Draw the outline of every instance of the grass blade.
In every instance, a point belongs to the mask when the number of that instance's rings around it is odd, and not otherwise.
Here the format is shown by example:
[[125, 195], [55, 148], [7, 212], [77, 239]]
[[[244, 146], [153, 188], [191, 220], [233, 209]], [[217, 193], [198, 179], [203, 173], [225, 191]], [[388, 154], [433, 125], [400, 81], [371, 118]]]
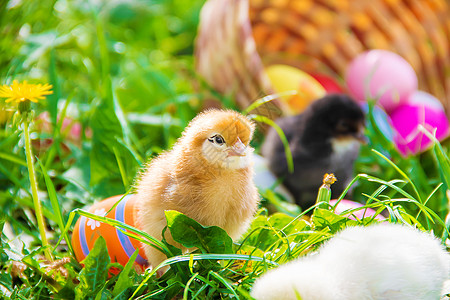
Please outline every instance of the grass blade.
[[172, 257], [164, 261], [156, 267], [151, 270], [144, 279], [130, 298], [134, 298], [139, 291], [152, 276], [160, 269], [167, 266], [181, 262], [188, 262], [191, 260], [250, 260], [260, 262], [265, 262], [278, 267], [277, 263], [266, 259], [262, 257], [245, 255], [241, 254], [189, 254], [185, 255], [181, 255]]
[[280, 97], [297, 95], [299, 91], [291, 90], [287, 91], [268, 95], [255, 101], [250, 105], [241, 113], [246, 114], [247, 114], [264, 104], [269, 102], [280, 98]]
[[[53, 212], [56, 217], [56, 222], [61, 232], [64, 232], [65, 225], [64, 222], [56, 191], [54, 186], [53, 183], [48, 175], [47, 171], [40, 160], [38, 158], [37, 160], [39, 165], [42, 171], [47, 189], [48, 194], [53, 210]], [[71, 241], [66, 231], [66, 233], [62, 234], [62, 235], [66, 241], [67, 244], [71, 253], [73, 253], [73, 250], [71, 245]], [[53, 250], [53, 252], [56, 248], [56, 246]]]
[[450, 186], [450, 162], [449, 158], [444, 151], [441, 144], [440, 143], [437, 139], [434, 134], [430, 133], [426, 128], [421, 125], [418, 126], [419, 131], [423, 132], [429, 139], [433, 141], [434, 145], [434, 152], [436, 156], [439, 165], [439, 169], [442, 170], [442, 174], [444, 178], [447, 188], [449, 188]]
[[211, 270], [209, 273], [211, 275], [217, 279], [220, 282], [227, 287], [228, 290], [238, 299], [240, 299], [233, 287], [228, 281], [217, 273]]
[[410, 183], [419, 201], [422, 203], [421, 197], [419, 191], [418, 192], [417, 188], [408, 176], [395, 164], [388, 158], [386, 156], [374, 149], [371, 149], [372, 153], [373, 152], [390, 164], [408, 183]]
[[256, 121], [264, 123], [274, 128], [279, 136], [283, 144], [289, 172], [293, 174], [294, 168], [293, 159], [289, 144], [285, 135], [281, 128], [272, 120], [266, 117], [259, 115], [249, 115], [248, 117]]

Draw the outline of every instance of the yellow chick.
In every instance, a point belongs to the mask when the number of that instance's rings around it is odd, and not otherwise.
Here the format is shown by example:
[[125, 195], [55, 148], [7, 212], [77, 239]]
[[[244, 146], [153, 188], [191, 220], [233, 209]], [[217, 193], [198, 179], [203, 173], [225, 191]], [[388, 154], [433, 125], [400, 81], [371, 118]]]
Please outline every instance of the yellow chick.
[[[214, 225], [221, 227], [236, 241], [247, 229], [258, 205], [259, 199], [258, 193], [253, 181], [252, 149], [249, 145], [255, 128], [254, 124], [244, 116], [234, 111], [228, 110], [209, 110], [198, 115], [192, 120], [174, 146], [172, 150], [163, 153], [149, 163], [142, 174], [136, 186], [137, 207], [136, 212], [136, 218], [140, 228], [155, 238], [162, 239], [162, 229], [166, 226], [164, 210], [176, 210], [183, 213], [203, 225], [209, 226]], [[150, 246], [143, 245], [145, 253], [150, 265], [154, 267], [166, 259], [164, 254]], [[169, 243], [178, 246], [171, 237], [170, 233], [166, 230], [165, 237]]]

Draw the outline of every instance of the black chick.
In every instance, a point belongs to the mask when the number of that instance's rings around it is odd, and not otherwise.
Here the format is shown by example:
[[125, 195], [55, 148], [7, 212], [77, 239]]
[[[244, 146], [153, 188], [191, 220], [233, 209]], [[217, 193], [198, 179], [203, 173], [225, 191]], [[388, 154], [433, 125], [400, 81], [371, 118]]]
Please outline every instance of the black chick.
[[365, 121], [364, 113], [356, 102], [348, 96], [343, 94], [330, 94], [315, 101], [301, 114], [283, 118], [279, 118], [276, 122], [281, 128], [286, 136], [293, 157], [294, 167], [294, 173], [289, 172], [283, 144], [274, 128], [270, 128], [262, 148], [262, 154], [266, 157], [270, 170], [278, 177], [283, 179], [283, 183], [292, 194], [298, 204], [303, 210], [315, 204], [318, 190], [321, 184], [325, 173], [334, 173], [338, 180], [332, 187], [332, 197], [336, 198], [340, 195], [352, 179], [355, 161], [359, 153], [360, 143], [367, 141], [363, 133]]

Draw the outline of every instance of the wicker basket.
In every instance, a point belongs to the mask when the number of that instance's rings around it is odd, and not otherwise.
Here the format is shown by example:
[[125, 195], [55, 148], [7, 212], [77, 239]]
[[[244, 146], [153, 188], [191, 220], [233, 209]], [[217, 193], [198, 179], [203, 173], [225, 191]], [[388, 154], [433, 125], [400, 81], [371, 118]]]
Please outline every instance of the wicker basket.
[[[358, 54], [368, 49], [385, 49], [398, 53], [412, 65], [418, 76], [420, 89], [428, 92], [440, 99], [449, 115], [450, 107], [450, 4], [447, 0], [256, 0], [208, 0], [201, 11], [199, 30], [196, 45], [197, 70], [220, 93], [233, 95], [241, 109], [247, 108], [255, 99], [274, 92], [264, 70], [264, 66], [274, 63], [282, 63], [295, 66], [309, 73], [321, 72], [342, 79], [349, 62]], [[267, 106], [264, 114], [273, 118], [281, 112], [272, 106], [278, 104], [275, 100], [272, 105]]]

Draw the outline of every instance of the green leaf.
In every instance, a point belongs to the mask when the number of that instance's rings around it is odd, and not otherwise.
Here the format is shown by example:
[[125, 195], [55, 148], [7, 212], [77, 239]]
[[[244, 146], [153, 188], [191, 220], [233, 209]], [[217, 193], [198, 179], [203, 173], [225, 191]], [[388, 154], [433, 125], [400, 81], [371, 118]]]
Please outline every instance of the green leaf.
[[70, 280], [68, 280], [60, 290], [59, 289], [56, 295], [55, 293], [52, 297], [55, 299], [75, 299], [75, 291], [74, 293], [75, 288], [75, 284]]
[[312, 222], [313, 222], [315, 231], [322, 230], [328, 228], [331, 233], [335, 233], [340, 230], [348, 226], [353, 225], [357, 225], [358, 222], [336, 214], [328, 210], [324, 209], [316, 208], [311, 218]]
[[[115, 100], [103, 99], [102, 103], [95, 110], [91, 120], [91, 127], [93, 131], [93, 137], [92, 150], [90, 155], [91, 177], [91, 185], [96, 185], [107, 179], [118, 178], [122, 167], [122, 175], [126, 178], [125, 182], [131, 181], [135, 174], [140, 162], [136, 155], [135, 151], [131, 147], [127, 141], [123, 125], [120, 121], [118, 114], [122, 114], [121, 110]], [[125, 189], [129, 188], [127, 185]]]
[[98, 292], [94, 299], [97, 300], [107, 300], [111, 299], [111, 292], [107, 289], [106, 288], [105, 284], [102, 289]]
[[194, 220], [177, 211], [170, 210], [165, 212], [168, 227], [174, 240], [179, 243], [188, 248], [197, 247], [204, 253], [232, 253], [232, 240], [228, 235], [225, 230], [217, 226], [203, 226]]
[[116, 173], [119, 171], [113, 151], [113, 147], [115, 146], [115, 138], [123, 138], [122, 129], [114, 110], [113, 103], [108, 103], [108, 99], [103, 99], [102, 103], [96, 108], [91, 119], [91, 127], [93, 131], [92, 149], [90, 157], [91, 159], [91, 184], [93, 185], [97, 184], [106, 178], [110, 178], [112, 174]]
[[119, 275], [118, 279], [114, 287], [113, 292], [113, 296], [115, 297], [122, 293], [127, 289], [132, 286], [133, 286], [133, 282], [130, 276], [134, 269], [133, 268], [134, 263], [139, 251], [137, 248]]
[[301, 233], [310, 229], [306, 222], [303, 220], [292, 217], [283, 213], [275, 213], [268, 217], [262, 214], [253, 219], [249, 232], [253, 232], [246, 238], [245, 244], [254, 246], [265, 251], [273, 247], [284, 240], [286, 242], [299, 242], [305, 237]]
[[86, 299], [87, 297], [91, 297], [97, 294], [103, 287], [107, 279], [108, 275], [108, 265], [110, 262], [110, 258], [107, 250], [106, 243], [105, 239], [100, 236], [96, 241], [93, 248], [85, 259], [80, 263], [84, 264], [84, 267], [80, 273], [79, 276], [80, 283], [77, 287], [75, 291], [76, 297], [75, 299]]
[[[167, 227], [165, 227], [162, 232], [162, 242], [169, 250], [172, 255], [173, 256], [182, 255], [182, 250], [171, 244], [167, 242], [166, 238], [165, 233], [167, 229]], [[170, 257], [169, 255], [168, 257]]]

